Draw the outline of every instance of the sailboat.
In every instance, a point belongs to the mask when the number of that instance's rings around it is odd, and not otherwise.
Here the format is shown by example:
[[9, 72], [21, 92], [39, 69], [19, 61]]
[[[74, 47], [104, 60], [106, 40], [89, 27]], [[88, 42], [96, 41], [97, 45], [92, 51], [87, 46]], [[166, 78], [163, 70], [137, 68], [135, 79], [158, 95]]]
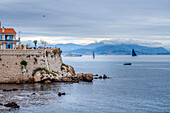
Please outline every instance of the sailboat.
[[132, 50], [132, 54], [133, 58], [135, 56], [137, 56], [133, 48]]
[[93, 59], [95, 59], [95, 53], [93, 51]]
[[[132, 50], [132, 55], [133, 57], [137, 56], [133, 48]], [[125, 63], [122, 65], [132, 65], [132, 63]]]

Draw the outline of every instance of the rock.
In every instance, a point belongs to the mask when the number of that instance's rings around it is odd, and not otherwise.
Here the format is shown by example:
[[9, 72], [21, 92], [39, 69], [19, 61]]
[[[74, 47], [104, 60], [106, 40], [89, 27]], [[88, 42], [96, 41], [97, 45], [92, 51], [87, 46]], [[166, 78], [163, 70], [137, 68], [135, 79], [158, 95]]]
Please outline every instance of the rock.
[[2, 105], [4, 104], [0, 103], [1, 106], [4, 106]]
[[77, 77], [82, 81], [88, 82], [92, 82], [93, 78], [93, 75], [90, 73], [85, 73], [87, 74], [82, 73], [79, 73], [78, 75], [77, 73]]
[[32, 95], [36, 95], [36, 93], [32, 93]]
[[107, 77], [104, 73], [103, 78], [104, 79], [108, 78]]
[[93, 78], [96, 79], [98, 79], [98, 77]]
[[63, 94], [60, 92], [58, 92], [58, 96], [61, 96]]
[[19, 90], [15, 88], [13, 89], [11, 90], [13, 91], [17, 91]]
[[51, 81], [49, 80], [44, 81], [45, 84], [51, 83]]
[[102, 79], [102, 76], [99, 76], [99, 79]]
[[98, 76], [98, 74], [97, 74], [93, 76]]
[[62, 93], [62, 95], [65, 95], [65, 93]]
[[18, 91], [18, 89], [14, 89], [16, 88], [12, 89], [3, 89], [3, 92], [14, 91]]
[[4, 105], [6, 107], [16, 108], [20, 108], [21, 107], [14, 102], [12, 102]]
[[64, 93], [58, 92], [58, 96], [65, 95], [65, 91]]

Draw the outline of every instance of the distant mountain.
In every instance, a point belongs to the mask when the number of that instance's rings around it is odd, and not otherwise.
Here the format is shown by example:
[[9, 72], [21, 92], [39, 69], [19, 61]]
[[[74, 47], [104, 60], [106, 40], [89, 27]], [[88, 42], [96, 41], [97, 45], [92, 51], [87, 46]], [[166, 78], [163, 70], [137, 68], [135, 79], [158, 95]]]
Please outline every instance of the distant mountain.
[[66, 43], [68, 44], [59, 44], [51, 45], [53, 44], [48, 44], [47, 47], [60, 47], [62, 51], [70, 51], [81, 48], [82, 47], [84, 46], [82, 45], [81, 45], [70, 43]]
[[[93, 48], [95, 49], [90, 49], [81, 48], [69, 51], [66, 51], [66, 53], [70, 52], [72, 53], [87, 54], [92, 54], [92, 52], [95, 52], [97, 54], [109, 54], [124, 55], [130, 55], [133, 48], [135, 50], [136, 54], [141, 55], [149, 55], [164, 54], [170, 54], [170, 52], [164, 48], [162, 47], [149, 47], [143, 46], [132, 44], [120, 44], [118, 45], [104, 45], [99, 47]], [[87, 48], [89, 46], [85, 47]]]
[[[54, 44], [49, 44], [45, 47], [60, 47], [63, 52], [61, 53], [64, 54], [70, 53], [87, 54], [93, 54], [91, 53], [95, 52], [95, 54], [108, 54], [125, 55], [130, 55], [132, 50], [133, 49], [134, 49], [137, 55], [165, 55], [169, 54], [170, 56], [170, 51], [169, 51], [162, 47], [151, 47], [143, 46], [135, 44], [116, 44], [118, 45], [112, 44], [105, 44], [104, 42], [101, 42], [97, 43], [93, 43], [86, 45], [82, 45], [70, 43], [64, 44], [58, 44], [52, 45]], [[29, 42], [23, 42], [23, 44], [27, 44]], [[34, 45], [32, 42], [31, 46], [34, 47]], [[38, 45], [40, 45], [39, 43]]]
[[131, 54], [132, 49], [136, 50], [135, 51], [138, 55], [145, 54], [159, 54], [164, 53], [168, 53], [170, 52], [162, 47], [149, 47], [131, 44], [130, 45], [126, 44], [121, 44], [119, 45], [107, 45], [99, 47], [93, 50], [95, 53], [100, 54], [118, 54], [118, 55], [122, 54], [125, 55], [123, 54], [127, 55]]

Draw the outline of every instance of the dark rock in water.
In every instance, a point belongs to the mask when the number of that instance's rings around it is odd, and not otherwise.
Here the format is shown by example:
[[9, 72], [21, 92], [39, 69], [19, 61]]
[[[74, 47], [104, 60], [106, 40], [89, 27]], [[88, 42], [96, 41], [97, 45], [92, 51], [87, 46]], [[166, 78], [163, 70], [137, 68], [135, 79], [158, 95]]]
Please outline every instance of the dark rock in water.
[[131, 65], [133, 63], [125, 63], [122, 65]]
[[2, 105], [4, 104], [0, 103], [1, 106], [4, 106]]
[[98, 77], [93, 78], [96, 79], [98, 79]]
[[14, 91], [18, 91], [18, 89], [14, 89], [16, 88], [12, 89], [3, 89], [3, 92]]
[[65, 93], [58, 92], [58, 96], [65, 95]]
[[104, 79], [108, 78], [107, 77], [104, 73], [103, 78]]
[[32, 95], [36, 95], [36, 93], [32, 93]]
[[61, 96], [63, 94], [60, 92], [58, 92], [58, 96]]
[[97, 74], [93, 76], [98, 76], [98, 74]]
[[102, 79], [102, 76], [99, 76], [99, 79]]
[[65, 93], [62, 93], [62, 95], [65, 95]]
[[20, 108], [21, 107], [14, 102], [12, 102], [4, 105], [6, 107], [16, 108]]
[[11, 90], [13, 91], [17, 91], [19, 90], [15, 88], [13, 89]]

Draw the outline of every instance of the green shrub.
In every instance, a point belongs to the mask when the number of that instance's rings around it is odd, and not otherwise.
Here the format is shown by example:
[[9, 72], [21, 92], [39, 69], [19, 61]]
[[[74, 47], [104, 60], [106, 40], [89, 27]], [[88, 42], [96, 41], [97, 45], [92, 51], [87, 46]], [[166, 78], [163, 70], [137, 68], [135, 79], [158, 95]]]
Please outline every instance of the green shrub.
[[27, 62], [24, 60], [23, 59], [20, 63], [20, 64], [25, 66], [26, 68]]
[[36, 67], [35, 71], [34, 69], [32, 75], [34, 76], [37, 71], [43, 71], [43, 70], [48, 74], [50, 74], [50, 71], [45, 68], [38, 67], [37, 69]]

